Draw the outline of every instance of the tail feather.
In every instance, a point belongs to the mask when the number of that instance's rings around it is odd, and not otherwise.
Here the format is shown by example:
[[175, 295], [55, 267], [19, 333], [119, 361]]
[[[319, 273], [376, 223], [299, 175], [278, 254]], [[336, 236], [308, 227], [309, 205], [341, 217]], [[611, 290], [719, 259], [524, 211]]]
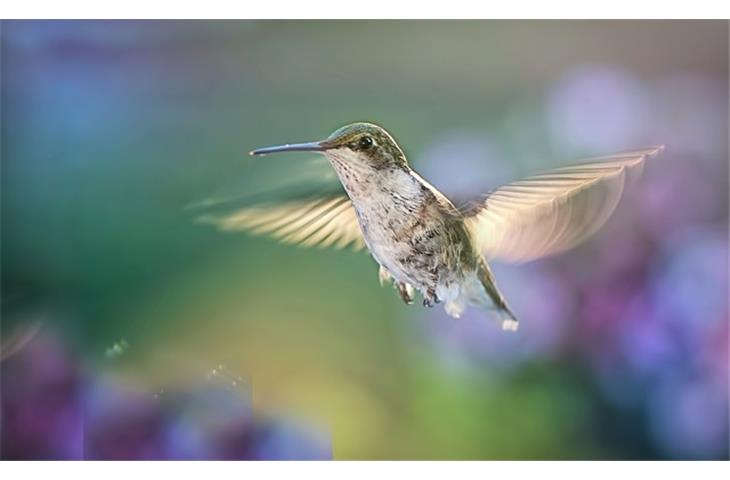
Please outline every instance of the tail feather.
[[482, 259], [477, 271], [477, 275], [486, 293], [497, 311], [500, 315], [502, 322], [502, 330], [517, 331], [519, 323], [516, 317], [508, 305], [501, 293], [498, 289], [492, 273], [487, 263]]

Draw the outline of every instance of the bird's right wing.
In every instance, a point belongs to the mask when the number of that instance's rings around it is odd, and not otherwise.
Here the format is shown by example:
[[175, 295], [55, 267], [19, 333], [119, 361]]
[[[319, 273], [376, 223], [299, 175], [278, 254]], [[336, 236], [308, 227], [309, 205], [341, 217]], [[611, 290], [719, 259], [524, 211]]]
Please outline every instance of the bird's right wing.
[[349, 198], [344, 192], [323, 196], [252, 205], [221, 214], [204, 214], [197, 218], [201, 223], [209, 223], [226, 232], [245, 231], [258, 235], [268, 235], [284, 243], [307, 246], [343, 248], [349, 246], [358, 251], [365, 246], [355, 211]]

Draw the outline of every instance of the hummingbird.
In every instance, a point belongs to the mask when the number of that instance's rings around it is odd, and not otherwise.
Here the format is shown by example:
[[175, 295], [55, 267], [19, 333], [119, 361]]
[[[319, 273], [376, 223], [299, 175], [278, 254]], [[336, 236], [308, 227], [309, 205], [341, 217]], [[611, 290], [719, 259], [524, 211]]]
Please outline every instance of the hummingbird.
[[519, 263], [559, 254], [583, 241], [603, 225], [618, 203], [629, 171], [639, 171], [646, 158], [656, 155], [663, 147], [654, 147], [619, 153], [548, 171], [499, 187], [474, 201], [459, 207], [411, 168], [405, 154], [396, 141], [384, 128], [371, 123], [357, 122], [339, 128], [324, 140], [260, 148], [250, 152], [254, 157], [284, 152], [312, 152], [325, 155], [343, 188], [336, 194], [249, 206], [223, 216], [203, 216], [200, 220], [212, 223], [224, 231], [248, 231], [254, 234], [267, 234], [285, 243], [325, 247], [367, 249], [379, 267], [379, 283], [392, 282], [401, 299], [407, 304], [413, 303], [416, 291], [420, 292], [424, 307], [442, 303], [447, 314], [458, 319], [468, 305], [494, 312], [505, 330], [517, 330], [518, 320], [497, 285], [488, 261], [497, 260]]

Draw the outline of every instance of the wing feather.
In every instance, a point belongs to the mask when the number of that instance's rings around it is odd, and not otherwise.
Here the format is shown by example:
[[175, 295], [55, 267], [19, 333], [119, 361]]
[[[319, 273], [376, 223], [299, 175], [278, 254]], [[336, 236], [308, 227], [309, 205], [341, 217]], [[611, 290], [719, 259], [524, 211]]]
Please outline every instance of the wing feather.
[[215, 225], [219, 230], [228, 232], [245, 231], [258, 235], [267, 235], [287, 244], [295, 244], [310, 247], [321, 247], [332, 246], [339, 249], [349, 246], [356, 250], [364, 249], [364, 243], [355, 211], [349, 198], [344, 193], [330, 196], [295, 200], [243, 207], [231, 213], [215, 215], [211, 214], [200, 216], [198, 221]]
[[628, 171], [639, 172], [646, 158], [657, 154], [664, 147], [653, 147], [591, 159], [588, 163], [554, 169], [501, 187], [488, 194], [482, 202], [464, 212], [466, 222], [473, 234], [478, 246], [487, 258], [515, 262], [524, 262], [560, 253], [575, 246], [591, 235], [603, 225], [615, 208], [622, 194]]

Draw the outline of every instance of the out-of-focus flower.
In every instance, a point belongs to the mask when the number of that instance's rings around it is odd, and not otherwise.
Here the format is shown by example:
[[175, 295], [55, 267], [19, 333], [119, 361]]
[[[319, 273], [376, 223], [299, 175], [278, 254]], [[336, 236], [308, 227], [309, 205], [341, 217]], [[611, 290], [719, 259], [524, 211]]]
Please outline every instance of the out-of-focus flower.
[[728, 447], [728, 408], [727, 383], [720, 385], [708, 380], [707, 376], [700, 372], [685, 376], [669, 377], [656, 388], [649, 399], [648, 410], [651, 432], [656, 441], [671, 458], [721, 459], [727, 457]]
[[254, 417], [248, 392], [237, 380], [220, 382], [217, 375], [213, 382], [190, 387], [153, 390], [132, 378], [106, 372], [84, 369], [81, 362], [67, 353], [62, 339], [45, 331], [35, 338], [15, 356], [2, 363], [2, 459], [115, 459], [119, 460], [204, 459], [244, 460], [251, 459], [331, 459], [332, 450], [328, 432], [320, 427], [289, 416], [268, 415], [262, 419]]
[[620, 69], [604, 65], [581, 67], [570, 72], [556, 85], [548, 101], [547, 114], [548, 128], [555, 140], [567, 151], [582, 151], [600, 153], [609, 153], [613, 150], [644, 144], [650, 123], [651, 113], [647, 92], [637, 80], [629, 73]]
[[257, 440], [252, 449], [252, 458], [260, 460], [319, 460], [332, 458], [332, 447], [329, 433], [316, 425], [308, 424], [297, 419], [284, 417], [278, 419], [274, 419], [261, 425], [257, 431]]
[[665, 240], [664, 246], [646, 257], [645, 280], [631, 289], [618, 290], [594, 286], [591, 291], [605, 290], [605, 295], [590, 294], [605, 301], [585, 304], [586, 317], [604, 318], [600, 324], [600, 348], [586, 351], [605, 394], [621, 407], [645, 411], [651, 432], [668, 457], [676, 458], [715, 458], [727, 451], [728, 367], [727, 361], [728, 273], [726, 269], [728, 252], [726, 238], [710, 229], [694, 229]]
[[52, 331], [46, 328], [42, 330], [18, 353], [0, 364], [2, 371], [2, 400], [1, 417], [2, 451], [0, 456], [4, 459], [81, 459], [84, 453], [83, 408], [82, 386], [83, 378], [81, 366]]
[[658, 314], [688, 342], [697, 342], [695, 348], [699, 348], [707, 336], [720, 332], [727, 322], [728, 304], [728, 245], [725, 233], [699, 230], [691, 230], [667, 239], [661, 253], [664, 261], [656, 265], [651, 280], [651, 294]]
[[415, 167], [438, 188], [456, 201], [465, 200], [464, 195], [479, 195], [487, 192], [490, 188], [495, 187], [512, 179], [512, 173], [511, 162], [507, 159], [503, 158], [494, 144], [490, 142], [487, 135], [463, 131], [454, 131], [437, 138], [417, 159]]
[[647, 174], [639, 183], [626, 202], [636, 206], [638, 211], [634, 213], [638, 220], [636, 228], [660, 242], [689, 225], [705, 223], [727, 216], [727, 195], [721, 182], [725, 180], [718, 178], [695, 162], [692, 157], [678, 158], [674, 152], [667, 152], [668, 158], [664, 159], [659, 158], [647, 170]]
[[87, 387], [85, 407], [85, 429], [86, 435], [85, 458], [103, 460], [119, 460], [142, 459], [152, 460], [165, 458], [164, 438], [162, 434], [164, 422], [160, 406], [151, 395], [143, 388], [127, 382], [116, 382], [111, 378], [102, 377]]
[[[166, 428], [168, 454], [170, 458], [227, 459], [251, 459], [250, 443], [258, 440], [251, 434], [258, 426], [253, 416], [249, 392], [241, 386], [232, 386], [229, 382], [213, 382], [165, 393], [157, 397], [165, 406], [168, 421]], [[230, 444], [232, 438], [237, 443], [240, 439], [240, 444]]]
[[728, 119], [727, 84], [716, 79], [697, 75], [679, 74], [660, 79], [656, 87], [652, 91], [652, 96], [657, 113], [650, 125], [656, 138], [661, 138], [680, 158], [697, 158], [704, 164], [710, 167], [727, 169], [727, 149]]

